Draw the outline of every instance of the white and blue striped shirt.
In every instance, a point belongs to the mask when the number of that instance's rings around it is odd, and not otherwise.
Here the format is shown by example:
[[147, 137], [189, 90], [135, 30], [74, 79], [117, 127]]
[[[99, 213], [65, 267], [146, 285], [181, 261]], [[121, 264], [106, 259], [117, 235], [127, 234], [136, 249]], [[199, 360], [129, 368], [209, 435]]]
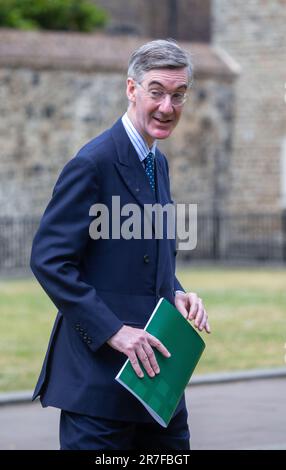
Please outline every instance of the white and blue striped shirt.
[[151, 151], [155, 156], [156, 145], [157, 145], [156, 141], [155, 140], [151, 147], [152, 148], [149, 148], [146, 142], [140, 134], [136, 129], [132, 123], [126, 112], [123, 116], [122, 118], [122, 122], [124, 127], [131, 142], [135, 149], [142, 164], [144, 160]]

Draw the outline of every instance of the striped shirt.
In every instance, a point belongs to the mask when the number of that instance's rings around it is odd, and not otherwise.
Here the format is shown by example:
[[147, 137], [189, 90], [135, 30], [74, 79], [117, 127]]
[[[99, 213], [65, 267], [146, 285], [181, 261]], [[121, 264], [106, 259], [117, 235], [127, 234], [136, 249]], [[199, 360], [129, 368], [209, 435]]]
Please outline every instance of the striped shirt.
[[123, 116], [122, 119], [122, 123], [131, 142], [135, 149], [142, 164], [144, 160], [150, 152], [151, 151], [154, 155], [155, 157], [156, 146], [157, 144], [155, 140], [151, 147], [152, 148], [149, 148], [146, 142], [140, 134], [136, 129], [132, 123], [126, 112]]

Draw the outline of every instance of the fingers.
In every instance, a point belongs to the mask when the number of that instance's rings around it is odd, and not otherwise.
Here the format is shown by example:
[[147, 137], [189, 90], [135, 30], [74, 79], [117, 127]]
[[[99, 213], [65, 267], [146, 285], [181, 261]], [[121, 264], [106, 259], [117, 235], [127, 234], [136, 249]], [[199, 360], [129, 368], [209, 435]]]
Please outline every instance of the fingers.
[[181, 299], [175, 299], [175, 304], [177, 309], [183, 316], [183, 317], [187, 319], [189, 314], [188, 310], [187, 309], [184, 304], [184, 301]]
[[143, 372], [140, 366], [135, 352], [133, 351], [131, 352], [130, 352], [128, 356], [130, 360], [130, 362], [134, 370], [138, 377], [143, 378], [144, 376]]
[[190, 304], [190, 308], [189, 312], [188, 317], [189, 320], [193, 320], [196, 316], [199, 308], [199, 300], [202, 300], [198, 298], [197, 294], [193, 293], [189, 293], [188, 295], [188, 299]]
[[152, 350], [152, 348], [150, 348], [150, 352], [148, 349], [148, 354], [146, 351], [147, 347], [146, 345], [139, 347], [136, 351], [138, 359], [139, 358], [147, 373], [150, 377], [154, 377], [155, 375], [159, 373], [159, 367], [156, 360], [155, 356]]
[[140, 340], [131, 347], [126, 352], [130, 360], [132, 366], [134, 370], [138, 377], [142, 378], [144, 375], [141, 366], [142, 365], [147, 373], [150, 377], [154, 377], [155, 375], [160, 373], [160, 369], [153, 350], [152, 347], [155, 347], [159, 351], [166, 357], [170, 357], [170, 353], [162, 343], [158, 339], [146, 332], [142, 333], [144, 334], [140, 338]]
[[148, 338], [149, 344], [157, 349], [161, 354], [167, 358], [169, 358], [171, 355], [167, 348], [155, 337], [148, 333]]
[[198, 328], [201, 332], [206, 326], [206, 325], [208, 317], [206, 312], [204, 308], [202, 306], [202, 314], [200, 319], [198, 323]]
[[191, 306], [188, 317], [189, 320], [195, 320], [194, 322], [194, 326], [200, 330], [201, 332], [204, 328], [207, 333], [210, 333], [211, 331], [208, 321], [208, 316], [203, 304], [202, 299], [198, 297], [195, 293], [190, 293], [192, 294], [188, 294], [189, 298], [189, 301]]
[[143, 348], [147, 356], [150, 363], [152, 370], [156, 373], [154, 374], [159, 374], [160, 370], [159, 366], [157, 362], [156, 357], [153, 350], [151, 346], [147, 343], [146, 345], [143, 345]]
[[198, 299], [197, 308], [197, 312], [194, 317], [194, 326], [200, 329], [201, 324], [204, 324], [205, 320], [206, 322], [205, 314], [205, 310], [202, 303], [201, 299]]
[[186, 302], [187, 295], [184, 293], [180, 292], [176, 292], [175, 299], [175, 305], [177, 309], [183, 316], [183, 317], [187, 319], [189, 313], [187, 307], [188, 302]]
[[211, 329], [209, 324], [207, 320], [206, 324], [205, 329], [207, 333], [211, 333]]

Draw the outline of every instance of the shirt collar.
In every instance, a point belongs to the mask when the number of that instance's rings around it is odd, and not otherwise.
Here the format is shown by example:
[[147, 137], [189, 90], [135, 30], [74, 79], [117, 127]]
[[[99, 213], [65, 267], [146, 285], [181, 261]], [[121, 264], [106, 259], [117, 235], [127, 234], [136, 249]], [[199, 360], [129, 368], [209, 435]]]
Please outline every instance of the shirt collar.
[[155, 154], [157, 144], [155, 140], [150, 149], [148, 145], [146, 142], [134, 126], [128, 116], [127, 112], [123, 115], [122, 119], [122, 123], [126, 131], [128, 136], [136, 151], [141, 162], [143, 161], [150, 152], [151, 151], [154, 155], [155, 157]]

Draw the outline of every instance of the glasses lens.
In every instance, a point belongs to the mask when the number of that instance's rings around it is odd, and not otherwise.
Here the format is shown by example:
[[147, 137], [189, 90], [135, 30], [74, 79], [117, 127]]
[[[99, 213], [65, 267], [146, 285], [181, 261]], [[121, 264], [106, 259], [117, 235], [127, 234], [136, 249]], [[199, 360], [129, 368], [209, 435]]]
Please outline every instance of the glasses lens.
[[174, 106], [179, 106], [183, 104], [186, 100], [187, 96], [186, 93], [176, 92], [172, 94], [164, 91], [155, 89], [150, 91], [145, 89], [143, 85], [140, 83], [137, 84], [141, 87], [142, 87], [145, 92], [149, 95], [152, 100], [159, 104], [163, 102], [168, 94], [169, 96], [170, 94], [171, 102]]
[[185, 102], [186, 98], [186, 94], [184, 93], [177, 93], [173, 95], [172, 96], [171, 100], [173, 105], [181, 105]]

